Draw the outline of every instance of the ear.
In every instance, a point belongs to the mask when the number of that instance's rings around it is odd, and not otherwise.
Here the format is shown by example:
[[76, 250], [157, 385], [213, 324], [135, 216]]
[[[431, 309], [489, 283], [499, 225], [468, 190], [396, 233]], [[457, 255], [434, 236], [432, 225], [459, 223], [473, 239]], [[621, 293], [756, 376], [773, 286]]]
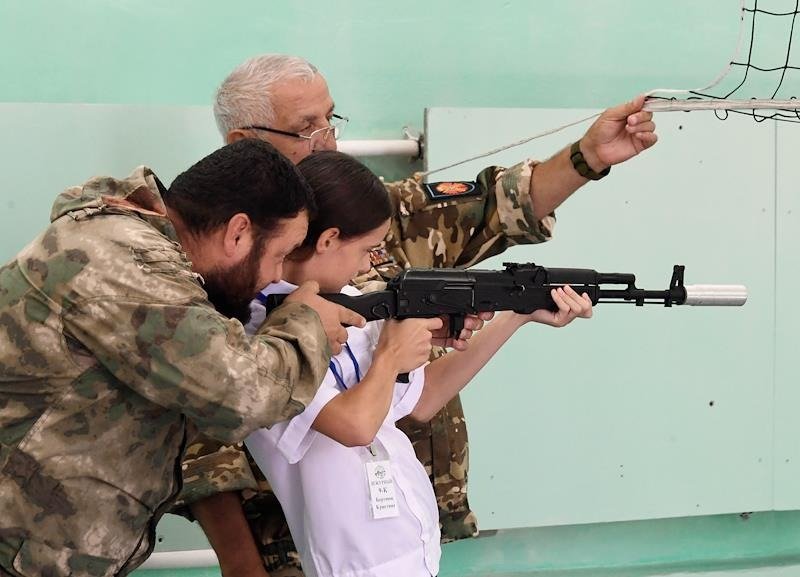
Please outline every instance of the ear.
[[323, 231], [318, 238], [315, 247], [316, 253], [324, 253], [336, 247], [337, 246], [340, 234], [340, 230], [334, 226]]
[[247, 131], [242, 129], [233, 129], [227, 133], [225, 140], [226, 144], [231, 144], [239, 140], [247, 138], [251, 138], [251, 136], [247, 134]]
[[225, 226], [223, 234], [223, 242], [225, 255], [237, 260], [247, 254], [251, 250], [253, 242], [253, 226], [248, 215], [241, 213], [237, 213], [229, 220]]

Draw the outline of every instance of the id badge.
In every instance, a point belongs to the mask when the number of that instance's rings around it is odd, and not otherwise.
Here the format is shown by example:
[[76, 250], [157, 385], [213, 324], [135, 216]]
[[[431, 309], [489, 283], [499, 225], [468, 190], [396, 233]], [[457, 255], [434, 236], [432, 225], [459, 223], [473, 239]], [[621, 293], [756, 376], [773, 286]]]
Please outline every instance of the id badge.
[[396, 517], [399, 515], [391, 466], [391, 462], [388, 460], [367, 461], [365, 465], [369, 487], [371, 511], [374, 519], [378, 519]]

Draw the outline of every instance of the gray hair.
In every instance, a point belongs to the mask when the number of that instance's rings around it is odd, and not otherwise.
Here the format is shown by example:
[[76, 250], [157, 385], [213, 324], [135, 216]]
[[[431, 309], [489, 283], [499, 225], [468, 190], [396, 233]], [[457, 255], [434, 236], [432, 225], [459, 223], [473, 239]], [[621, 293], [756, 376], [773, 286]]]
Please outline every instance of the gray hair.
[[247, 60], [232, 71], [217, 90], [214, 107], [214, 114], [218, 128], [224, 139], [231, 130], [253, 125], [268, 124], [274, 122], [274, 108], [272, 102], [272, 91], [275, 84], [288, 78], [300, 78], [310, 82], [318, 72], [317, 68], [304, 59], [299, 57], [280, 54], [264, 54]]

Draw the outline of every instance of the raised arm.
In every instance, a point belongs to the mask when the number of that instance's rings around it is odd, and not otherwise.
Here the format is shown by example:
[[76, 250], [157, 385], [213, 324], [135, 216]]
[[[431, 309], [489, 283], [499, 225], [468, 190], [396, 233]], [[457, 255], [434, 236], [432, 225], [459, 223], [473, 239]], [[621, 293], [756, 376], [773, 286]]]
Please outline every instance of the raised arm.
[[[554, 210], [590, 180], [578, 173], [571, 160], [570, 146], [543, 162], [528, 160], [507, 168], [492, 166], [485, 168], [470, 182], [424, 183], [420, 175], [386, 185], [395, 206], [395, 214], [386, 242], [388, 259], [375, 267], [385, 279], [394, 276], [405, 267], [469, 267], [501, 252], [514, 245], [546, 242], [551, 238], [555, 225]], [[656, 142], [652, 113], [642, 111], [643, 96], [632, 101], [604, 111], [581, 139], [579, 147], [588, 166], [597, 172], [633, 157]]]
[[322, 408], [311, 427], [346, 446], [364, 446], [371, 443], [389, 411], [398, 374], [409, 372], [423, 365], [429, 358], [431, 347], [431, 332], [441, 327], [441, 318], [428, 319], [409, 319], [402, 321], [389, 320], [385, 323], [373, 356], [372, 364], [362, 380], [335, 397]]
[[[580, 140], [579, 148], [589, 168], [598, 174], [610, 167], [628, 160], [656, 143], [655, 125], [652, 119], [652, 113], [643, 111], [644, 96], [638, 96], [634, 100], [605, 110], [591, 126]], [[533, 200], [534, 216], [538, 221], [552, 212], [579, 188], [590, 180], [579, 174], [572, 163], [570, 147], [567, 147], [546, 161], [538, 165], [531, 175], [531, 195]]]

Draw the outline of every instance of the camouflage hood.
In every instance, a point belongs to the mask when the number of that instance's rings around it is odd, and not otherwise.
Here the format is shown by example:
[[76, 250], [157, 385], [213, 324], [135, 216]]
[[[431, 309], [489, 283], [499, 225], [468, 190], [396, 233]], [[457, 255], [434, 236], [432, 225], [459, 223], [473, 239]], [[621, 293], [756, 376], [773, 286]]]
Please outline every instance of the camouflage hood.
[[175, 231], [167, 217], [166, 207], [162, 198], [163, 186], [151, 169], [145, 166], [139, 166], [125, 179], [117, 179], [105, 176], [92, 178], [82, 185], [70, 187], [58, 195], [51, 210], [50, 221], [52, 222], [65, 215], [72, 213], [93, 214], [102, 210], [106, 212], [135, 213], [171, 239], [178, 240]]

